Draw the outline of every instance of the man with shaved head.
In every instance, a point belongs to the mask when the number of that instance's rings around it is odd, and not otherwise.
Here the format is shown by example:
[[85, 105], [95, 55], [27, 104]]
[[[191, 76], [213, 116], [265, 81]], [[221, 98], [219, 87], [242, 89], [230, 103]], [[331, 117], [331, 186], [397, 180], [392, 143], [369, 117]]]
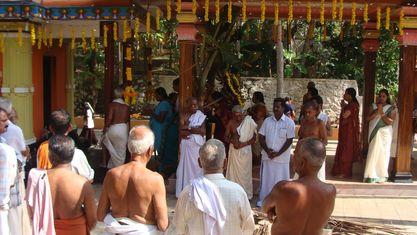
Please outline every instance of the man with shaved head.
[[154, 150], [154, 134], [148, 127], [141, 125], [131, 129], [128, 139], [128, 148], [131, 154], [131, 162], [112, 169], [107, 174], [104, 180], [102, 193], [100, 199], [97, 212], [98, 221], [104, 221], [106, 228], [106, 234], [132, 234], [155, 235], [163, 234], [168, 226], [168, 220], [165, 188], [164, 181], [161, 175], [146, 168]]
[[265, 198], [262, 209], [267, 214], [269, 219], [273, 224], [271, 230], [272, 235], [288, 234], [299, 235], [305, 234], [312, 235], [321, 235], [324, 228], [334, 208], [336, 193], [335, 186], [324, 183], [318, 179], [317, 174], [325, 159], [326, 152], [325, 147], [320, 139], [313, 137], [309, 137], [299, 141], [294, 152], [294, 170], [299, 174], [299, 179], [294, 181], [282, 181], [276, 184], [270, 194]]

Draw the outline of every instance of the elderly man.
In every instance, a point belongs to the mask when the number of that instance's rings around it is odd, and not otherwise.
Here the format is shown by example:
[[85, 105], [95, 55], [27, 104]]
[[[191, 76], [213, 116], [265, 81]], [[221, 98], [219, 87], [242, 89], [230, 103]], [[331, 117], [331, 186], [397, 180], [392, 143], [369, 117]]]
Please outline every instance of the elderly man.
[[168, 223], [166, 196], [164, 181], [161, 175], [155, 172], [148, 170], [146, 166], [152, 156], [155, 136], [147, 126], [136, 126], [130, 131], [128, 141], [128, 147], [131, 154], [131, 162], [112, 169], [107, 174], [103, 184], [103, 188], [99, 202], [97, 215], [99, 220], [104, 222], [106, 226], [105, 231], [110, 234], [145, 234], [156, 235], [161, 234], [167, 229]]
[[[17, 178], [17, 158], [14, 149], [8, 145], [0, 142], [0, 234], [10, 234], [9, 223], [13, 226], [14, 223], [18, 223], [21, 221], [9, 221], [9, 210], [11, 203], [11, 190], [14, 185]], [[5, 110], [0, 108], [0, 133], [4, 133], [7, 129], [8, 121], [8, 116]]]
[[249, 199], [252, 199], [253, 195], [252, 174], [248, 174], [248, 172], [252, 172], [252, 151], [251, 144], [254, 144], [256, 140], [256, 135], [257, 125], [251, 116], [247, 115], [240, 105], [235, 105], [232, 110], [234, 119], [230, 120], [226, 128], [225, 137], [225, 142], [230, 143], [229, 152], [229, 163], [227, 166], [226, 177], [227, 179], [237, 183], [243, 187]]
[[294, 155], [294, 170], [299, 174], [300, 178], [294, 181], [283, 181], [275, 185], [271, 193], [265, 198], [262, 210], [268, 214], [268, 218], [273, 224], [271, 230], [271, 235], [288, 234], [292, 234], [296, 235], [300, 234], [319, 235], [323, 233], [323, 229], [327, 222], [334, 208], [336, 194], [336, 190], [334, 186], [320, 181], [317, 176], [319, 170], [325, 159], [326, 152], [325, 147], [320, 139], [312, 137], [308, 137], [298, 142]]
[[295, 133], [295, 124], [290, 118], [284, 115], [285, 101], [283, 98], [275, 98], [273, 105], [273, 111], [274, 115], [265, 119], [259, 131], [259, 138], [262, 149], [262, 159], [260, 171], [261, 184], [260, 187], [259, 200], [256, 206], [261, 207], [264, 199], [270, 192], [275, 184], [283, 180], [288, 180], [290, 177], [290, 172], [289, 168], [291, 147]]
[[[60, 109], [51, 113], [51, 118], [50, 131], [55, 135], [67, 135], [70, 130], [72, 129], [71, 124], [71, 118], [69, 114], [64, 109]], [[89, 180], [92, 183], [94, 176], [94, 171], [89, 164], [85, 155], [79, 148], [75, 148], [74, 155], [72, 159], [71, 164], [73, 171]], [[38, 163], [38, 168], [43, 169], [49, 169], [53, 166], [48, 156], [48, 141], [45, 141], [40, 145], [37, 153]]]
[[52, 168], [46, 171], [42, 169], [32, 169], [29, 174], [27, 199], [29, 211], [33, 221], [33, 234], [55, 234], [59, 235], [76, 234], [85, 235], [90, 234], [90, 230], [94, 229], [97, 221], [96, 216], [96, 203], [94, 197], [94, 191], [91, 185], [86, 178], [75, 173], [72, 169], [71, 163], [74, 156], [75, 147], [74, 142], [70, 137], [63, 135], [54, 135], [48, 141], [48, 153]]
[[178, 197], [181, 192], [183, 188], [190, 184], [193, 179], [203, 174], [203, 170], [198, 167], [198, 152], [200, 148], [204, 143], [205, 127], [205, 121], [206, 117], [198, 108], [197, 99], [193, 97], [187, 98], [186, 106], [187, 110], [185, 114], [181, 116], [180, 125], [180, 135], [181, 139], [180, 146], [180, 157], [176, 175], [176, 196]]
[[110, 155], [110, 158], [107, 165], [107, 168], [113, 168], [121, 165], [125, 162], [128, 133], [130, 122], [129, 107], [125, 103], [123, 99], [123, 88], [117, 87], [114, 91], [114, 99], [109, 105], [105, 121], [105, 125], [103, 131], [104, 136], [103, 143]]
[[204, 175], [197, 178], [192, 181], [191, 185], [187, 186], [180, 195], [177, 202], [173, 222], [178, 234], [198, 235], [243, 234], [252, 234], [255, 228], [253, 216], [249, 202], [245, 192], [241, 186], [225, 179], [222, 173], [226, 163], [224, 143], [216, 139], [210, 139], [199, 149], [199, 165], [204, 169]]

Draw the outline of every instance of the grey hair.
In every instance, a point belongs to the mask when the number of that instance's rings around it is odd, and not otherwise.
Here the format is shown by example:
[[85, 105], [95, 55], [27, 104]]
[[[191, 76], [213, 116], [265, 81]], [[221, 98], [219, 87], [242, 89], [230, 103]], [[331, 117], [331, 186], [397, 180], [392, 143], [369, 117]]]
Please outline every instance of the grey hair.
[[243, 113], [246, 111], [239, 105], [235, 105], [234, 107], [233, 105], [232, 112], [235, 113]]
[[118, 88], [117, 86], [114, 90], [113, 95], [114, 93], [114, 98], [122, 98], [123, 96], [124, 90], [123, 88], [119, 86]]
[[326, 150], [325, 146], [320, 139], [319, 139], [315, 137], [309, 137], [299, 141], [300, 148], [299, 149], [299, 155], [303, 158], [307, 160], [308, 164], [314, 167], [320, 168], [325, 160], [326, 154]]
[[219, 169], [223, 168], [224, 164], [224, 160], [226, 155], [225, 151], [225, 147], [223, 143], [219, 140], [215, 139], [210, 139], [203, 144], [199, 151], [200, 161], [203, 169], [211, 170], [215, 169]]
[[[152, 131], [149, 127], [142, 125], [137, 125], [130, 130], [128, 140], [128, 149], [130, 153], [140, 155], [145, 153], [149, 148], [153, 147], [155, 139], [154, 133]], [[142, 130], [141, 135], [137, 135], [134, 130], [136, 129], [140, 129]]]
[[7, 112], [8, 116], [12, 111], [12, 103], [8, 98], [4, 97], [1, 96], [0, 99], [0, 108]]

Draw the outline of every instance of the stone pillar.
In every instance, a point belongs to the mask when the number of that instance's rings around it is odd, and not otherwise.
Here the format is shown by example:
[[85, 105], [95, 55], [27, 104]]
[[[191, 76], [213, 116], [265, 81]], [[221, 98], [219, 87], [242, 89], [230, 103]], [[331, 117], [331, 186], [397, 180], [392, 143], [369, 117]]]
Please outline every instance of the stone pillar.
[[376, 69], [376, 61], [377, 51], [379, 47], [379, 43], [378, 38], [379, 36], [379, 32], [364, 31], [364, 35], [368, 37], [363, 39], [362, 46], [365, 54], [364, 65], [364, 78], [365, 82], [363, 90], [364, 90], [363, 98], [362, 115], [362, 126], [361, 130], [362, 146], [363, 154], [367, 156], [368, 145], [369, 123], [366, 119], [369, 114], [369, 108], [374, 101], [375, 93]]
[[31, 41], [28, 33], [23, 33], [22, 46], [20, 47], [17, 42], [17, 34], [6, 34], [3, 57], [3, 79], [2, 94], [11, 100], [18, 113], [19, 119], [18, 125], [23, 129], [24, 136], [28, 143], [32, 143], [36, 141], [33, 129], [33, 93], [34, 91], [32, 79], [32, 50]]

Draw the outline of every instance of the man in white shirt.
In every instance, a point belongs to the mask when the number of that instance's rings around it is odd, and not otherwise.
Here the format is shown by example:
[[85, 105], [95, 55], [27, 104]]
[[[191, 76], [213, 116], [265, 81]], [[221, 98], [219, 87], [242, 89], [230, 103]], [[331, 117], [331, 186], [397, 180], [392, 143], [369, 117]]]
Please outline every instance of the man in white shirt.
[[260, 176], [261, 180], [260, 187], [259, 200], [256, 206], [261, 207], [264, 199], [271, 191], [275, 184], [283, 180], [288, 180], [290, 177], [290, 172], [289, 168], [291, 148], [292, 143], [295, 136], [295, 122], [285, 115], [284, 116], [285, 102], [284, 98], [274, 98], [273, 111], [274, 115], [265, 119], [259, 131], [259, 138], [262, 149], [262, 159], [260, 171]]
[[224, 143], [216, 139], [210, 139], [199, 149], [199, 165], [204, 169], [204, 175], [194, 179], [191, 184], [184, 188], [179, 197], [177, 202], [173, 221], [177, 234], [198, 235], [243, 234], [252, 234], [255, 228], [252, 212], [248, 199], [245, 192], [241, 186], [233, 182], [226, 180], [222, 173], [226, 164], [225, 151]]

